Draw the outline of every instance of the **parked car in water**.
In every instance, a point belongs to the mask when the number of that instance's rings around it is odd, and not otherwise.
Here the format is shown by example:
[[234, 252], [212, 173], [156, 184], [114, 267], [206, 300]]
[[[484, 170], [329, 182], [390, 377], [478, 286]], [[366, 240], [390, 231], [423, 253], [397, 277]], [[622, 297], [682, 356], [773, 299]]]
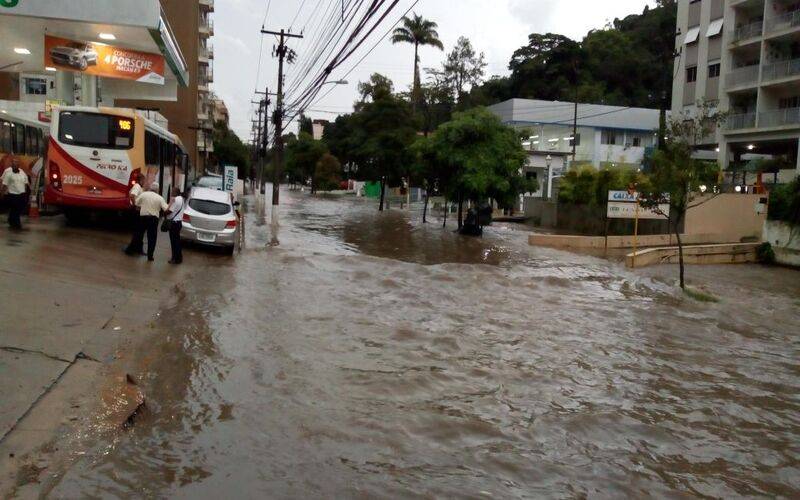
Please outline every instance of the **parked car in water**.
[[97, 65], [98, 61], [98, 55], [91, 45], [78, 42], [71, 42], [63, 46], [58, 46], [51, 49], [50, 55], [54, 63], [67, 66], [78, 69], [82, 71], [86, 70], [89, 66]]
[[227, 247], [232, 254], [239, 237], [239, 217], [230, 193], [204, 187], [194, 187], [191, 191], [182, 219], [181, 239], [212, 246]]

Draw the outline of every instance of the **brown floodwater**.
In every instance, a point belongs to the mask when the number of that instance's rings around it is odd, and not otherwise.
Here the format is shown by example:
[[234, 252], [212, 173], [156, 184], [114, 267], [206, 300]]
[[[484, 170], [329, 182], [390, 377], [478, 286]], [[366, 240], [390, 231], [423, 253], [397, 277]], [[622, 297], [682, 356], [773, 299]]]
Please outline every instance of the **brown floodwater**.
[[511, 226], [492, 227], [482, 239], [463, 238], [436, 222], [422, 226], [416, 214], [397, 211], [379, 214], [373, 201], [309, 197], [288, 191], [283, 197], [283, 223], [274, 246], [269, 226], [251, 215], [245, 250], [232, 260], [212, 259], [181, 286], [185, 295], [175, 307], [161, 312], [157, 340], [137, 355], [150, 361], [139, 375], [148, 397], [148, 409], [130, 430], [95, 440], [52, 489], [53, 497], [332, 498], [462, 497], [467, 498], [560, 498], [800, 496], [800, 272], [756, 266], [689, 267], [688, 278], [719, 297], [719, 303], [701, 303], [683, 297], [675, 288], [675, 267], [669, 266], [634, 272], [601, 258], [526, 246], [526, 234]]

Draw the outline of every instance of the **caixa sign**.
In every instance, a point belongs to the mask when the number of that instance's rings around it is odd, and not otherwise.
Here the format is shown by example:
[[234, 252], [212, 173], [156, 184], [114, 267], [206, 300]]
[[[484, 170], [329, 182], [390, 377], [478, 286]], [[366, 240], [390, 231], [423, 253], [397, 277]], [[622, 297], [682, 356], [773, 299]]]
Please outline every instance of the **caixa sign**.
[[19, 4], [20, 0], [0, 0], [0, 7], [6, 7], [8, 8], [15, 7]]

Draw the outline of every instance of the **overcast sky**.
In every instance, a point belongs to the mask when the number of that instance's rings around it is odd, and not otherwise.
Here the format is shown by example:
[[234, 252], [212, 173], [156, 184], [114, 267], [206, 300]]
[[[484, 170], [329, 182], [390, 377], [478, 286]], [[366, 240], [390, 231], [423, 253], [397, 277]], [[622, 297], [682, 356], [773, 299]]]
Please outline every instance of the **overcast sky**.
[[[468, 36], [476, 50], [484, 52], [488, 63], [487, 76], [508, 74], [507, 65], [513, 51], [525, 44], [530, 33], [559, 33], [580, 40], [589, 30], [602, 27], [615, 18], [641, 12], [646, 5], [654, 6], [654, 0], [419, 0], [413, 11], [438, 23], [440, 37], [445, 46], [445, 52], [430, 48], [420, 50], [422, 67], [439, 66], [445, 54], [460, 36]], [[298, 53], [298, 63], [287, 66], [287, 82], [291, 82], [294, 70], [299, 70], [304, 56], [308, 54], [318, 20], [330, 2], [342, 2], [337, 0], [226, 0], [216, 1], [214, 46], [215, 91], [226, 103], [231, 113], [231, 128], [244, 140], [249, 140], [253, 92], [268, 85], [273, 92], [277, 83], [277, 63], [271, 54], [276, 38], [270, 36], [264, 37], [262, 60], [259, 72], [259, 56], [260, 28], [265, 15], [267, 29], [289, 28], [294, 18], [293, 32], [299, 32], [305, 26], [306, 39], [290, 41], [290, 46]], [[357, 95], [357, 83], [368, 79], [371, 73], [379, 72], [394, 80], [396, 90], [410, 87], [413, 77], [413, 47], [406, 44], [392, 45], [387, 37], [347, 78], [349, 84], [336, 87], [326, 98], [313, 106], [306, 114], [314, 118], [334, 119], [336, 114], [350, 111]], [[400, 0], [399, 4], [368, 42], [333, 74], [331, 80], [340, 79], [412, 4], [414, 0]]]

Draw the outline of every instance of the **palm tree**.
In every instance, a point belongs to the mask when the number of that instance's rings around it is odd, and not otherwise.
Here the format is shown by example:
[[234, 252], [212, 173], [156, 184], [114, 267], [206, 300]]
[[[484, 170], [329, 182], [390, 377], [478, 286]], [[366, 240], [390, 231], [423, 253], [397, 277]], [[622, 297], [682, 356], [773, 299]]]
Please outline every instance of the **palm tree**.
[[405, 16], [402, 20], [403, 26], [395, 29], [392, 36], [392, 43], [409, 43], [414, 45], [414, 81], [412, 91], [412, 110], [415, 111], [418, 99], [420, 87], [419, 61], [418, 50], [420, 45], [428, 45], [444, 50], [444, 46], [439, 39], [439, 35], [436, 29], [438, 27], [437, 23], [425, 19], [413, 12], [411, 18]]

